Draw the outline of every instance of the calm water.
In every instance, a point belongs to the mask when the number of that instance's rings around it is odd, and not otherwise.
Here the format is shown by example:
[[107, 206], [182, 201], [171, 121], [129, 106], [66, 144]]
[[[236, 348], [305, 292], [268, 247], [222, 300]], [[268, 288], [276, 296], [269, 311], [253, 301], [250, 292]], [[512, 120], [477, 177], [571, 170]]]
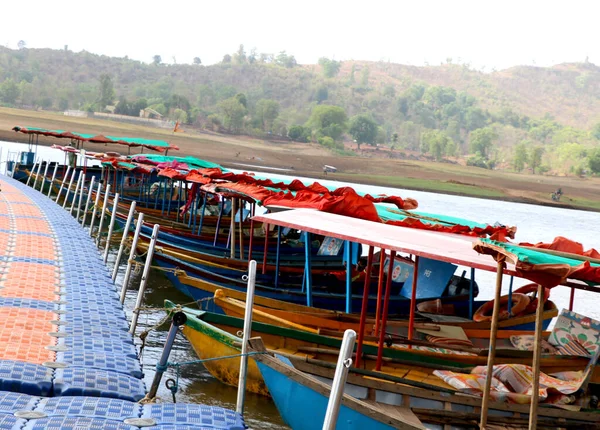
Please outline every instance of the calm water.
[[[592, 247], [600, 250], [600, 214], [588, 212], [453, 196], [383, 187], [356, 185], [356, 189], [373, 194], [385, 194], [416, 198], [419, 203], [419, 209], [425, 212], [440, 213], [492, 224], [496, 222], [518, 227], [517, 240], [530, 242], [549, 241], [559, 235], [581, 242], [586, 249]], [[220, 384], [200, 365], [192, 365], [182, 369], [178, 401], [197, 402], [235, 408], [236, 389]], [[147, 289], [145, 305], [156, 308], [141, 314], [138, 333], [147, 327], [151, 327], [163, 318], [162, 304], [165, 298], [181, 303], [189, 302], [188, 298], [177, 292], [160, 272], [153, 272]], [[276, 409], [270, 400], [249, 393], [246, 398], [246, 417], [249, 425], [254, 428], [269, 429], [285, 428]], [[152, 332], [147, 339], [143, 360], [147, 384], [151, 383], [155, 365], [161, 352], [168, 326]], [[596, 305], [598, 298], [592, 293], [576, 291], [574, 310], [600, 320], [600, 310]], [[170, 361], [187, 361], [196, 359], [194, 352], [183, 337], [178, 337]], [[493, 297], [494, 274], [478, 271], [476, 276], [480, 289], [480, 298], [488, 299]], [[552, 291], [552, 299], [560, 309], [568, 306], [570, 289], [558, 287]], [[39, 146], [38, 155], [45, 160], [62, 161], [65, 155], [60, 151]], [[133, 307], [139, 280], [139, 274], [128, 291], [126, 303], [129, 313]], [[2, 154], [0, 161], [6, 160], [7, 151], [17, 151], [25, 145], [1, 142]], [[164, 379], [158, 394], [167, 402], [172, 401], [170, 392], [164, 387]], [[340, 182], [319, 180], [324, 184], [344, 186], [349, 184]], [[121, 268], [117, 285], [121, 285], [124, 267]], [[529, 282], [515, 279], [515, 287]], [[269, 174], [271, 179], [286, 178], [281, 175]], [[507, 292], [509, 283], [505, 281], [503, 292]], [[4, 164], [0, 164], [0, 172], [4, 172]], [[169, 371], [168, 377], [174, 377], [174, 372]]]

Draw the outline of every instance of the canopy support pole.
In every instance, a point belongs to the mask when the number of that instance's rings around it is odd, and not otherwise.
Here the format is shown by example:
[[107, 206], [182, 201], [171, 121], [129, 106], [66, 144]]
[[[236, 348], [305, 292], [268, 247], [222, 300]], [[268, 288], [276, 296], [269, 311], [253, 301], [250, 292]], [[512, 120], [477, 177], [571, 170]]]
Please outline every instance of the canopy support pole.
[[253, 216], [254, 218], [255, 204], [253, 203], [252, 202], [251, 206], [250, 233], [249, 240], [248, 261], [249, 263], [252, 259], [253, 247], [254, 225], [254, 221]]
[[351, 262], [352, 258], [351, 242], [347, 239], [345, 242], [345, 249], [344, 249], [346, 264], [346, 313], [352, 313], [352, 266]]
[[370, 245], [369, 249], [367, 265], [366, 269], [361, 311], [357, 345], [355, 365], [356, 368], [360, 368], [360, 364], [362, 352], [362, 346], [364, 338], [364, 334], [368, 309], [368, 302], [372, 268], [373, 262], [374, 247]]
[[225, 200], [221, 199], [219, 205], [219, 213], [217, 221], [215, 233], [214, 237], [213, 246], [217, 246], [216, 245], [218, 241], [218, 238], [220, 227], [221, 222], [224, 208], [224, 201]]
[[575, 292], [575, 288], [571, 287], [571, 290], [569, 302], [569, 311], [571, 311], [573, 310], [574, 302]]
[[236, 202], [236, 198], [231, 198], [231, 202], [230, 223], [230, 258], [235, 260], [236, 256], [235, 248], [236, 250], [236, 237], [235, 232], [236, 234], [235, 222]]
[[512, 305], [513, 284], [514, 280], [514, 276], [512, 276], [510, 277], [509, 288], [508, 298], [507, 311], [510, 316], [511, 315]]
[[236, 199], [238, 200], [239, 212], [240, 214], [238, 223], [239, 239], [239, 247], [240, 259], [244, 260], [244, 254], [243, 231], [243, 227], [244, 209], [245, 203], [246, 202], [242, 203], [243, 199]]
[[475, 269], [471, 268], [470, 280], [469, 285], [469, 318], [471, 319], [473, 318], [474, 308], [474, 297], [475, 275]]
[[532, 374], [533, 378], [533, 383], [529, 419], [529, 430], [535, 430], [537, 427], [537, 413], [539, 398], [539, 384], [540, 371], [542, 331], [544, 300], [541, 299], [544, 297], [544, 287], [538, 283], [538, 289], [537, 293], [538, 301], [536, 312], [535, 339], [534, 345], [533, 364]]
[[496, 282], [495, 298], [494, 302], [491, 326], [490, 340], [487, 367], [486, 378], [481, 408], [480, 429], [485, 430], [487, 423], [488, 409], [493, 369], [496, 350], [496, 342], [498, 326], [498, 321], [500, 305], [500, 300], [502, 285], [503, 270], [505, 262], [505, 258], [503, 255], [497, 263]]
[[265, 232], [265, 236], [263, 254], [262, 274], [266, 274], [267, 271], [268, 241], [269, 225], [266, 223], [264, 223]]
[[380, 251], [380, 262], [378, 280], [378, 287], [377, 296], [376, 311], [375, 334], [377, 336], [379, 332], [380, 324], [381, 309], [382, 299], [383, 286], [384, 272], [385, 254], [385, 250], [382, 248]]
[[197, 233], [198, 236], [200, 236], [203, 228], [203, 225], [206, 207], [207, 201], [207, 197], [208, 199], [207, 193], [203, 193], [203, 202], [201, 210], [200, 219], [198, 228]]
[[[415, 256], [415, 260], [413, 270], [413, 274], [412, 285], [410, 311], [409, 316], [408, 339], [411, 340], [413, 339], [414, 325], [415, 314], [416, 304], [416, 294], [418, 279], [419, 262], [420, 258], [419, 256]], [[409, 347], [412, 349], [412, 346]]]
[[380, 330], [378, 348], [378, 352], [376, 364], [376, 371], [379, 371], [381, 368], [383, 355], [384, 341], [386, 330], [387, 321], [391, 288], [393, 269], [393, 262], [395, 261], [396, 251], [392, 250], [390, 254], [390, 263], [388, 269], [385, 292], [385, 296], [384, 305]]
[[276, 257], [275, 278], [274, 284], [275, 288], [279, 288], [279, 278], [280, 260], [280, 256], [281, 234], [281, 226], [278, 226], [277, 231], [277, 238]]
[[313, 307], [312, 292], [312, 285], [311, 258], [312, 260], [311, 233], [309, 232], [305, 232], [305, 274], [304, 276], [306, 280], [306, 289], [307, 307]]

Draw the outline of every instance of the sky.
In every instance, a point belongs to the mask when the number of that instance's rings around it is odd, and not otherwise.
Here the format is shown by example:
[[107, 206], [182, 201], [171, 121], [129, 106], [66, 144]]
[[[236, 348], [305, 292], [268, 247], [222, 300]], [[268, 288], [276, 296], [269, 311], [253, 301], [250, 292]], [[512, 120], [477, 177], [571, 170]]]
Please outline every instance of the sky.
[[425, 0], [362, 0], [301, 0], [239, 0], [204, 1], [200, 0], [157, 1], [121, 0], [86, 1], [56, 0], [20, 0], [17, 10], [8, 12], [0, 27], [0, 44], [15, 49], [22, 39], [28, 48], [68, 49], [77, 52], [84, 50], [92, 53], [134, 59], [150, 63], [154, 55], [160, 55], [164, 63], [190, 63], [198, 56], [204, 65], [220, 62], [224, 54], [235, 52], [242, 43], [248, 53], [254, 47], [258, 52], [273, 53], [285, 51], [302, 64], [316, 63], [320, 57], [348, 60], [386, 61], [414, 65], [435, 65], [450, 60], [486, 71], [499, 70], [518, 65], [549, 66], [560, 63], [589, 61], [600, 65], [600, 53], [597, 21], [600, 14], [600, 2], [596, 0], [545, 1], [531, 0], [478, 1], [462, 0], [429, 1]]

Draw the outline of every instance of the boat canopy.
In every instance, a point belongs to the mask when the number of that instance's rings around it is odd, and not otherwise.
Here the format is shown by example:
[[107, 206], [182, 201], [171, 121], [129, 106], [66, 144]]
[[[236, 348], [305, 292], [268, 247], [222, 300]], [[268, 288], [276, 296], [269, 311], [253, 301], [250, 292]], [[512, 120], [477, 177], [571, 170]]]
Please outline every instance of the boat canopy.
[[[480, 254], [473, 249], [473, 244], [477, 239], [469, 236], [428, 231], [373, 222], [325, 212], [319, 213], [317, 217], [313, 210], [301, 209], [292, 210], [256, 216], [252, 218], [257, 221], [340, 239], [372, 246], [392, 251], [402, 252], [432, 259], [494, 272], [497, 270], [497, 263], [488, 256]], [[508, 263], [503, 272], [510, 275], [517, 275], [513, 264]]]
[[12, 130], [16, 132], [20, 132], [26, 134], [33, 134], [63, 138], [67, 138], [80, 141], [88, 141], [94, 143], [106, 143], [126, 145], [130, 147], [144, 147], [155, 151], [162, 152], [172, 149], [178, 150], [179, 149], [176, 145], [170, 144], [166, 141], [132, 137], [110, 136], [98, 135], [75, 132], [71, 132], [63, 130], [53, 130], [36, 127], [26, 126], [15, 126]]
[[513, 264], [518, 275], [549, 288], [564, 283], [567, 279], [583, 281], [590, 285], [600, 285], [600, 259], [594, 258], [599, 254], [594, 250], [584, 251], [581, 244], [562, 237], [557, 237], [552, 244], [515, 244], [491, 240], [483, 238], [474, 243], [474, 249], [483, 254], [491, 255], [497, 260], [504, 258]]

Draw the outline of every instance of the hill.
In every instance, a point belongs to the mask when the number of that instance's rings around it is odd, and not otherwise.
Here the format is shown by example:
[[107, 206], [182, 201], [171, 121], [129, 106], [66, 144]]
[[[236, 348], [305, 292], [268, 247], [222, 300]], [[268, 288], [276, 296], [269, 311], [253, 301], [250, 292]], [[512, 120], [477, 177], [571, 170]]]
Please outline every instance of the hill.
[[378, 62], [320, 60], [319, 65], [297, 65], [294, 57], [283, 52], [277, 55], [246, 53], [242, 47], [232, 55], [225, 55], [222, 63], [214, 65], [163, 64], [158, 56], [151, 65], [133, 60], [65, 50], [29, 49], [11, 50], [0, 46], [0, 106], [62, 111], [73, 108], [90, 112], [108, 110], [135, 116], [148, 107], [170, 119], [199, 128], [266, 139], [278, 138], [317, 142], [335, 153], [348, 155], [348, 142], [389, 145], [393, 157], [447, 160], [481, 167], [581, 175], [599, 170], [600, 154], [596, 150], [600, 128], [600, 68], [590, 63], [563, 64], [548, 68], [522, 66], [487, 73], [449, 62], [443, 65], [420, 67]]

